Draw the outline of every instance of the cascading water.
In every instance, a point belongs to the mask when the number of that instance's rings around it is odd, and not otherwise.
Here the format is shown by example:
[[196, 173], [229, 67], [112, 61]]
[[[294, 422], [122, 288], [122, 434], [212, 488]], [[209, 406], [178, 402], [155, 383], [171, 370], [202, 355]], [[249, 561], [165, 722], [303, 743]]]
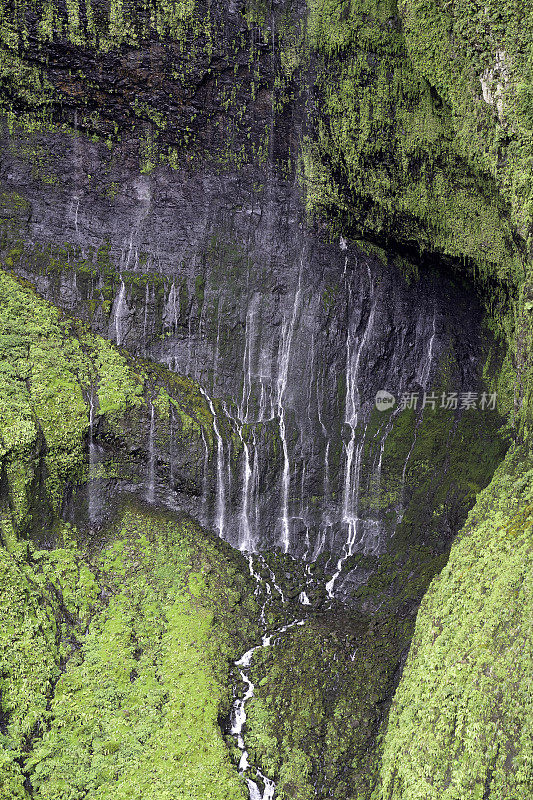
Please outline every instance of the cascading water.
[[[208, 464], [204, 464], [201, 519], [243, 552], [253, 552], [274, 544], [306, 560], [315, 560], [327, 550], [335, 567], [327, 589], [331, 597], [338, 588], [345, 561], [357, 551], [378, 556], [384, 547], [385, 524], [381, 510], [388, 498], [382, 496], [381, 480], [386, 440], [394, 426], [397, 410], [369, 437], [371, 402], [378, 385], [373, 382], [372, 368], [381, 368], [383, 348], [394, 340], [394, 371], [397, 394], [418, 379], [426, 385], [432, 370], [438, 331], [436, 304], [429, 321], [425, 306], [416, 323], [416, 341], [410, 341], [404, 327], [386, 328], [388, 311], [381, 285], [369, 268], [362, 275], [357, 261], [351, 270], [346, 254], [344, 277], [347, 321], [343, 359], [326, 366], [320, 354], [323, 343], [316, 335], [316, 315], [319, 311], [300, 279], [289, 303], [285, 300], [275, 339], [265, 340], [270, 311], [259, 291], [251, 290], [243, 322], [244, 340], [233, 339], [230, 346], [239, 366], [236, 377], [240, 384], [238, 395], [221, 392], [229, 377], [219, 368], [227, 358], [228, 336], [225, 326], [230, 301], [222, 294], [213, 301], [211, 367], [203, 383], [215, 387], [217, 402], [205, 395], [213, 418], [216, 459], [216, 497], [214, 506], [208, 502], [209, 483]], [[167, 362], [181, 371], [198, 362], [192, 333], [199, 325], [189, 315], [189, 336], [185, 337], [178, 356], [168, 356]], [[344, 426], [347, 436], [341, 441], [338, 423], [331, 414], [340, 410], [331, 400], [331, 385], [344, 386]], [[178, 311], [176, 285], [171, 283], [166, 295], [164, 319], [169, 331], [175, 327]], [[418, 358], [415, 369], [395, 356], [413, 349]], [[280, 481], [279, 499], [265, 488], [274, 486], [273, 480]], [[307, 346], [305, 361], [302, 369], [302, 347]]]
[[[345, 562], [356, 552], [379, 556], [393, 532], [393, 515], [401, 501], [391, 510], [392, 487], [400, 486], [403, 465], [390, 475], [386, 439], [394, 428], [395, 413], [376, 429], [372, 401], [378, 388], [388, 388], [395, 394], [429, 385], [436, 353], [442, 352], [439, 299], [424, 300], [417, 314], [407, 317], [405, 298], [388, 303], [386, 275], [364, 258], [354, 259], [346, 246], [340, 263], [322, 280], [319, 296], [303, 274], [305, 260], [300, 249], [299, 268], [272, 293], [251, 276], [237, 302], [228, 288], [219, 288], [207, 269], [205, 290], [199, 303], [194, 271], [167, 280], [164, 295], [154, 281], [143, 286], [143, 303], [137, 311], [123, 279], [117, 288], [109, 329], [117, 343], [131, 345], [137, 332], [149, 341], [143, 352], [182, 374], [199, 378], [213, 421], [211, 431], [203, 430], [199, 465], [201, 501], [197, 505], [200, 520], [244, 553], [275, 547], [305, 560], [330, 564], [328, 593], [341, 595], [349, 584]], [[169, 469], [177, 503], [188, 502], [178, 469]], [[387, 476], [387, 492], [382, 489], [382, 474]], [[174, 458], [179, 434], [175, 427]], [[394, 384], [382, 386], [393, 376]]]
[[252, 475], [252, 469], [250, 465], [250, 454], [248, 445], [243, 435], [241, 435], [244, 455], [243, 470], [242, 506], [241, 519], [241, 535], [242, 541], [240, 547], [241, 551], [252, 551], [254, 548], [251, 533], [251, 528], [249, 518], [249, 507], [250, 491]]
[[242, 501], [239, 524], [239, 549], [244, 552], [250, 552], [254, 550], [251, 527], [249, 516], [250, 498], [250, 494], [252, 486], [252, 470], [250, 456], [250, 449], [245, 437], [243, 426], [243, 422], [235, 418], [230, 412], [226, 404], [222, 403], [224, 410], [227, 419], [233, 424], [243, 448], [243, 466], [242, 489], [241, 495]]
[[219, 534], [223, 539], [225, 527], [225, 476], [224, 453], [224, 443], [218, 425], [217, 413], [212, 400], [205, 390], [201, 389], [202, 394], [205, 398], [213, 418], [213, 429], [217, 443], [217, 479], [216, 502], [216, 515], [215, 524]]
[[146, 346], [148, 338], [148, 314], [150, 302], [150, 292], [148, 283], [147, 282], [145, 292], [145, 300], [143, 318], [143, 341], [145, 344], [145, 354], [146, 352]]
[[281, 545], [285, 553], [289, 551], [290, 543], [289, 501], [290, 481], [290, 464], [287, 440], [284, 401], [288, 377], [292, 342], [301, 296], [301, 267], [300, 269], [298, 287], [295, 293], [291, 316], [283, 322], [279, 351], [277, 386], [277, 394], [276, 401], [283, 456], [281, 507]]
[[167, 330], [175, 332], [178, 326], [179, 314], [179, 305], [175, 283], [173, 281], [165, 305], [163, 317], [164, 323]]
[[[335, 584], [341, 573], [344, 562], [353, 554], [358, 535], [360, 482], [362, 459], [368, 422], [364, 422], [364, 428], [361, 438], [357, 441], [359, 424], [363, 412], [359, 382], [360, 378], [361, 357], [368, 342], [371, 337], [375, 319], [377, 302], [374, 298], [374, 284], [369, 270], [370, 298], [372, 303], [365, 328], [358, 340], [355, 331], [351, 325], [348, 329], [346, 371], [345, 424], [350, 428], [350, 438], [345, 447], [346, 462], [343, 499], [343, 522], [347, 525], [348, 533], [341, 555], [337, 563], [336, 571], [326, 585], [327, 594], [333, 598]], [[349, 286], [350, 299], [352, 294]]]
[[123, 323], [128, 311], [126, 300], [126, 289], [124, 281], [121, 279], [120, 289], [116, 300], [113, 315], [114, 336], [117, 346], [121, 346], [123, 342]]
[[[294, 620], [270, 633], [263, 634], [260, 644], [251, 648], [235, 661], [234, 665], [245, 687], [244, 695], [235, 699], [230, 716], [230, 733], [235, 739], [241, 754], [238, 767], [239, 771], [245, 778], [249, 793], [250, 800], [274, 800], [276, 787], [275, 782], [257, 769], [257, 774], [264, 787], [262, 792], [258, 783], [247, 776], [250, 765], [243, 734], [246, 722], [246, 705], [254, 696], [255, 687], [250, 676], [254, 653], [260, 649], [273, 646], [279, 637], [295, 626], [305, 625], [305, 620]], [[254, 570], [253, 558], [250, 554], [248, 562], [250, 573], [256, 582], [256, 597], [264, 589], [265, 595], [260, 618], [263, 625], [265, 624], [265, 609], [273, 596], [271, 588], [267, 582], [263, 583], [260, 574]], [[280, 589], [276, 587], [281, 594], [284, 603], [283, 594]], [[261, 559], [263, 567], [265, 562]]]
[[[427, 391], [433, 365], [434, 355], [434, 343], [436, 332], [436, 320], [437, 316], [435, 308], [433, 317], [432, 332], [429, 340], [427, 356], [421, 360], [417, 374], [417, 379], [425, 392]], [[420, 415], [416, 423], [413, 440], [403, 467], [402, 473], [400, 497], [400, 502], [397, 514], [397, 520], [399, 524], [402, 520], [406, 510], [405, 503], [406, 475], [408, 466], [413, 452], [416, 445], [419, 429], [422, 422], [422, 415]]]
[[433, 317], [432, 330], [428, 345], [428, 351], [426, 359], [422, 361], [417, 375], [417, 379], [425, 391], [427, 390], [431, 373], [433, 362], [434, 352], [434, 342], [436, 334], [436, 326], [437, 314], [435, 309]]
[[249, 407], [253, 383], [252, 359], [254, 346], [256, 335], [256, 322], [257, 308], [259, 300], [258, 296], [254, 296], [250, 302], [246, 317], [245, 338], [243, 361], [243, 387], [238, 416], [243, 423], [249, 421]]
[[149, 503], [153, 503], [155, 500], [156, 466], [155, 429], [155, 410], [152, 402], [150, 405], [151, 412], [148, 445], [148, 465], [147, 484], [146, 499]]

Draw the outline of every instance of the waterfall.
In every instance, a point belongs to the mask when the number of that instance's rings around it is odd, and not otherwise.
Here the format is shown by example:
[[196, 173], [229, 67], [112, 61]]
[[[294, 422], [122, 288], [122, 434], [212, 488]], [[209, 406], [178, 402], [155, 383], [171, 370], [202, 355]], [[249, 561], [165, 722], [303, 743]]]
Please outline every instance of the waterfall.
[[[313, 294], [304, 279], [305, 259], [286, 286], [267, 297], [258, 283], [247, 283], [238, 326], [232, 332], [228, 325], [236, 311], [236, 301], [222, 289], [216, 296], [212, 289], [205, 296], [198, 321], [198, 307], [180, 319], [180, 278], [171, 278], [166, 285], [163, 310], [155, 304], [154, 286], [147, 284], [144, 298], [144, 326], [140, 308], [139, 330], [148, 338], [157, 329], [172, 334], [163, 346], [165, 362], [192, 376], [201, 372], [201, 381], [213, 399], [205, 397], [213, 418], [212, 432], [204, 436], [197, 476], [201, 492], [198, 512], [203, 522], [245, 553], [280, 544], [282, 551], [315, 560], [326, 551], [330, 557], [329, 592], [338, 589], [347, 571], [346, 561], [356, 552], [378, 554], [387, 525], [382, 509], [386, 471], [385, 444], [393, 419], [367, 433], [370, 399], [386, 371], [388, 359], [402, 386], [410, 389], [416, 377], [427, 386], [434, 372], [439, 333], [438, 304], [426, 306], [407, 324], [397, 326], [400, 303], [381, 316], [384, 288], [365, 261], [360, 261], [358, 270], [343, 249], [333, 290], [324, 277], [325, 295]], [[129, 290], [121, 279], [114, 306], [114, 329], [117, 342], [128, 341]], [[345, 384], [339, 397], [336, 390], [344, 376]], [[398, 484], [402, 476], [402, 465], [398, 465]], [[378, 349], [385, 362], [378, 363]], [[397, 396], [400, 387], [390, 387]]]
[[277, 383], [277, 408], [283, 455], [281, 506], [282, 533], [281, 542], [284, 552], [288, 552], [290, 545], [289, 504], [290, 478], [290, 465], [286, 432], [284, 402], [290, 359], [291, 348], [295, 325], [301, 297], [301, 268], [298, 285], [294, 298], [291, 319], [284, 319], [279, 348], [279, 357]]
[[217, 331], [215, 349], [214, 348], [213, 366], [212, 389], [215, 388], [218, 375], [218, 368], [220, 356], [220, 338], [221, 316], [221, 312], [223, 305], [223, 299], [222, 297], [218, 299], [217, 310]]
[[152, 402], [150, 402], [151, 412], [148, 446], [148, 467], [147, 486], [146, 499], [149, 503], [153, 503], [155, 499], [156, 458], [155, 437], [155, 410]]
[[[348, 534], [334, 574], [326, 586], [327, 594], [332, 598], [335, 584], [342, 570], [343, 563], [354, 553], [354, 546], [358, 539], [360, 482], [364, 448], [368, 423], [366, 421], [360, 440], [356, 443], [360, 416], [362, 411], [361, 397], [359, 388], [361, 356], [372, 333], [376, 314], [377, 298], [372, 303], [364, 331], [356, 345], [355, 342], [356, 337], [352, 324], [348, 329], [347, 344], [346, 379], [345, 424], [350, 428], [350, 439], [345, 445], [346, 461], [343, 497], [342, 520], [348, 527]], [[374, 298], [374, 286], [369, 270], [370, 298]], [[350, 301], [353, 294], [350, 287], [349, 294]]]
[[235, 700], [231, 714], [231, 725], [230, 732], [235, 738], [241, 753], [238, 768], [240, 773], [244, 775], [248, 787], [250, 800], [273, 800], [275, 792], [275, 783], [259, 770], [257, 772], [265, 787], [263, 794], [256, 782], [246, 777], [246, 773], [249, 768], [249, 755], [245, 747], [243, 732], [246, 721], [246, 715], [245, 706], [254, 696], [255, 687], [249, 676], [249, 672], [251, 667], [254, 653], [259, 649], [271, 646], [274, 638], [283, 634], [293, 627], [305, 624], [305, 620], [296, 620], [283, 626], [274, 632], [262, 637], [261, 644], [253, 647], [234, 663], [238, 670], [239, 675], [246, 687], [244, 696]]
[[243, 445], [244, 454], [243, 475], [242, 501], [241, 522], [241, 529], [242, 539], [240, 547], [241, 551], [253, 551], [253, 546], [249, 518], [249, 501], [252, 473], [252, 469], [250, 465], [250, 454], [248, 445], [244, 437], [241, 432], [241, 438]]
[[114, 324], [115, 338], [117, 346], [121, 346], [123, 341], [123, 321], [128, 312], [125, 296], [126, 294], [126, 289], [124, 281], [121, 278], [121, 283], [118, 295], [115, 304], [113, 326]]
[[204, 446], [204, 456], [202, 482], [202, 502], [201, 500], [202, 513], [201, 520], [203, 525], [206, 526], [209, 524], [208, 503], [208, 486], [209, 464], [209, 448], [203, 428], [201, 428], [201, 434]]
[[223, 440], [218, 426], [217, 415], [214, 405], [209, 395], [200, 387], [201, 392], [208, 404], [213, 420], [213, 429], [217, 443], [217, 481], [216, 504], [216, 516], [215, 525], [221, 538], [223, 537], [225, 526], [225, 510], [224, 449]]
[[252, 387], [252, 365], [253, 347], [255, 339], [256, 331], [255, 319], [258, 300], [258, 296], [255, 296], [251, 301], [247, 312], [245, 332], [245, 343], [243, 359], [243, 385], [241, 401], [239, 409], [239, 417], [242, 422], [247, 422], [249, 415], [249, 406]]
[[[235, 738], [241, 753], [238, 769], [241, 774], [245, 774], [249, 767], [249, 758], [245, 745], [242, 733], [246, 720], [245, 704], [253, 698], [255, 687], [248, 675], [252, 662], [253, 653], [261, 647], [269, 647], [273, 635], [263, 636], [261, 645], [252, 648], [243, 655], [235, 664], [239, 671], [240, 676], [246, 687], [244, 696], [235, 700], [231, 715], [232, 721], [230, 732]], [[273, 800], [275, 792], [275, 783], [257, 770], [258, 774], [266, 787], [263, 794], [256, 782], [249, 778], [245, 777], [248, 788], [250, 800]], [[285, 631], [289, 626], [284, 629], [280, 629], [279, 634]]]
[[250, 496], [253, 489], [253, 484], [252, 480], [253, 474], [250, 455], [250, 448], [245, 436], [243, 421], [232, 415], [226, 403], [222, 402], [223, 409], [228, 420], [230, 421], [238, 436], [243, 448], [243, 465], [242, 474], [241, 507], [239, 518], [239, 549], [243, 552], [252, 552], [254, 548], [252, 533], [249, 516], [250, 502]]
[[171, 331], [175, 332], [177, 328], [179, 316], [179, 308], [175, 283], [173, 282], [168, 295], [163, 313], [165, 326]]
[[89, 463], [88, 486], [88, 510], [89, 524], [92, 531], [96, 517], [95, 511], [96, 507], [95, 485], [94, 484], [97, 460], [96, 455], [96, 447], [93, 439], [94, 417], [94, 408], [93, 391], [91, 386], [91, 392], [89, 398]]
[[[426, 357], [421, 360], [417, 374], [417, 379], [420, 383], [425, 391], [427, 391], [434, 357], [434, 343], [436, 332], [436, 308], [433, 317], [432, 332], [428, 345], [428, 351]], [[405, 489], [407, 468], [416, 444], [419, 430], [423, 417], [423, 411], [416, 422], [413, 441], [403, 467], [399, 509], [397, 515], [397, 522], [401, 522], [405, 513]]]
[[299, 596], [299, 601], [302, 605], [306, 606], [310, 606], [311, 604], [306, 592], [302, 591]]
[[[321, 406], [323, 402], [324, 394], [323, 380], [322, 383], [322, 396], [319, 395], [318, 378], [317, 376], [316, 396], [317, 394], [317, 417], [325, 440], [324, 461], [323, 490], [322, 524], [326, 527], [330, 524], [328, 504], [330, 495], [330, 469], [329, 462], [330, 440], [328, 431], [324, 424], [321, 414]], [[322, 536], [320, 531], [312, 560], [315, 560], [322, 551], [325, 543], [325, 534]]]
[[192, 345], [193, 341], [192, 336], [192, 310], [190, 310], [188, 318], [188, 336], [187, 343], [188, 341], [187, 355], [187, 359], [185, 371], [185, 375], [190, 375], [190, 368], [192, 356]]
[[271, 568], [262, 555], [259, 555], [259, 559], [265, 570], [269, 572], [270, 578], [272, 585], [279, 594], [282, 602], [285, 603], [285, 597], [281, 587], [277, 584], [275, 574]]
[[418, 371], [417, 378], [418, 381], [425, 391], [427, 389], [433, 361], [433, 355], [434, 343], [436, 332], [436, 309], [435, 309], [433, 318], [432, 329], [432, 333], [429, 340], [428, 348], [428, 352], [425, 360], [422, 360]]
[[147, 329], [148, 319], [149, 295], [149, 287], [147, 282], [145, 290], [145, 300], [143, 320], [143, 341], [146, 354]]
[[253, 456], [252, 479], [251, 477], [252, 485], [254, 511], [254, 517], [255, 531], [259, 532], [259, 519], [260, 515], [259, 500], [260, 485], [259, 472], [259, 460], [258, 449], [255, 437], [255, 433], [253, 433]]

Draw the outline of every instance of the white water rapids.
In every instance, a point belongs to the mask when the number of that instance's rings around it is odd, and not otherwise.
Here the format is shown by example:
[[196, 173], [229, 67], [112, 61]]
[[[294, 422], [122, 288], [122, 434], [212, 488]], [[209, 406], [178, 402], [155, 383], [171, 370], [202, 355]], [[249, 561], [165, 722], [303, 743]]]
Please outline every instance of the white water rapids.
[[[251, 648], [242, 655], [234, 664], [246, 688], [243, 696], [235, 698], [230, 717], [231, 726], [230, 734], [235, 738], [237, 745], [241, 752], [238, 768], [240, 773], [244, 776], [248, 787], [250, 800], [273, 800], [275, 793], [275, 782], [256, 769], [257, 774], [264, 786], [264, 792], [256, 782], [246, 775], [250, 765], [243, 735], [247, 717], [245, 708], [247, 703], [253, 698], [255, 687], [249, 676], [254, 654], [257, 650], [271, 646], [274, 640], [291, 628], [305, 624], [305, 620], [296, 620], [262, 636], [260, 644]], [[260, 618], [264, 625], [265, 617], [265, 606], [272, 594], [271, 587], [265, 581], [266, 599], [262, 607]], [[249, 565], [250, 573], [257, 583], [259, 591], [262, 582], [261, 577], [254, 570], [252, 556], [249, 556]], [[276, 585], [277, 591], [282, 591]]]

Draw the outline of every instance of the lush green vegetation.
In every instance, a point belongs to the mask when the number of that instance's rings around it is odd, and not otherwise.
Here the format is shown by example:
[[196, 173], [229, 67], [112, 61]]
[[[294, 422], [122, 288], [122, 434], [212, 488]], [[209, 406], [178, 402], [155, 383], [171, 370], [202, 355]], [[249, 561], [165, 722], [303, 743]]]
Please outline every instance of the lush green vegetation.
[[50, 551], [29, 550], [15, 556], [2, 549], [2, 627], [0, 634], [2, 661], [2, 759], [0, 769], [0, 798], [27, 797], [28, 779], [32, 796], [50, 800], [81, 798], [163, 798], [243, 800], [246, 788], [232, 765], [218, 725], [218, 717], [228, 712], [231, 696], [228, 687], [229, 660], [243, 651], [256, 630], [257, 607], [244, 559], [190, 521], [128, 506], [113, 527], [88, 549], [78, 549], [72, 528], [64, 528], [64, 547]]
[[[384, 555], [377, 566], [355, 555], [351, 565], [374, 570], [371, 578], [355, 592], [360, 603], [380, 614], [359, 621], [315, 622], [294, 630], [279, 648], [263, 651], [253, 669], [258, 694], [250, 707], [250, 743], [255, 762], [279, 780], [279, 798], [312, 799], [318, 774], [326, 791], [339, 800], [528, 800], [533, 791], [531, 745], [531, 550], [533, 469], [528, 452], [533, 402], [533, 284], [531, 276], [533, 117], [532, 10], [510, 1], [436, 0], [309, 0], [307, 27], [294, 18], [288, 3], [279, 17], [272, 110], [280, 114], [302, 89], [311, 115], [299, 163], [309, 212], [326, 218], [330, 230], [442, 261], [475, 281], [485, 301], [490, 325], [507, 355], [489, 354], [487, 364], [498, 362], [500, 411], [509, 417], [509, 432], [524, 445], [512, 451], [476, 504], [447, 562], [446, 548], [437, 549], [450, 499], [469, 507], [504, 452], [486, 419], [438, 414], [424, 421], [410, 450], [417, 419], [404, 412], [386, 443], [379, 507], [394, 516], [404, 495], [408, 500], [397, 537], [397, 556]], [[81, 545], [75, 531], [57, 521], [66, 488], [87, 479], [88, 402], [93, 401], [103, 440], [142, 449], [149, 404], [156, 409], [158, 445], [162, 453], [168, 441], [171, 410], [187, 447], [212, 445], [212, 417], [195, 384], [130, 358], [35, 296], [30, 287], [0, 272], [0, 576], [3, 582], [0, 603], [0, 800], [33, 796], [47, 800], [246, 797], [216, 723], [228, 707], [228, 660], [244, 648], [255, 631], [253, 589], [240, 571], [242, 560], [188, 521], [128, 508], [99, 541]], [[44, 66], [47, 48], [58, 42], [101, 58], [154, 40], [183, 55], [172, 76], [185, 94], [198, 56], [210, 61], [218, 40], [208, 3], [189, 1], [109, 5], [0, 2], [0, 109], [14, 135], [12, 145], [44, 186], [56, 182], [51, 151], [30, 132], [54, 127], [62, 97]], [[100, 307], [109, 314], [118, 279], [106, 244], [85, 258], [68, 246], [27, 252], [16, 224], [30, 212], [22, 198], [1, 194], [2, 233], [12, 244], [5, 263], [11, 269], [28, 256], [58, 274], [70, 262], [82, 277], [104, 276]], [[156, 139], [169, 123], [156, 104], [134, 103], [133, 114], [146, 128], [139, 146], [143, 171], [149, 172], [161, 158]], [[420, 596], [439, 569], [420, 610], [408, 662], [387, 722], [387, 705]], [[270, 3], [247, 3], [245, 21], [269, 43]], [[195, 113], [165, 158], [176, 167], [195, 139]], [[236, 86], [220, 92], [220, 107], [228, 116], [238, 106]], [[254, 99], [263, 78], [249, 48], [250, 97]], [[147, 280], [139, 274], [122, 274], [129, 292], [143, 294]], [[54, 550], [37, 550], [28, 537], [33, 530], [58, 545]], [[219, 155], [221, 164], [242, 164], [247, 157], [230, 149]], [[219, 262], [228, 275], [243, 254], [228, 253]], [[244, 42], [232, 41], [223, 57], [234, 61]], [[267, 129], [255, 154], [263, 161], [270, 141]], [[111, 152], [119, 133], [116, 125], [104, 129]], [[127, 470], [124, 463], [99, 467], [106, 474]], [[83, 118], [86, 129], [99, 129], [95, 114]], [[202, 278], [195, 285], [195, 302], [203, 304]], [[180, 304], [188, 305], [187, 286], [180, 286]], [[112, 200], [114, 190], [102, 177], [102, 190]], [[410, 464], [401, 483], [398, 477], [410, 451]], [[239, 111], [243, 131], [249, 126], [244, 106]]]
[[503, 204], [489, 179], [478, 169], [469, 167], [458, 151], [448, 109], [411, 62], [395, 2], [374, 0], [340, 4], [326, 0], [311, 0], [310, 5], [310, 41], [320, 58], [317, 88], [323, 103], [323, 111], [318, 121], [316, 141], [311, 142], [306, 158], [309, 207], [321, 209], [334, 219], [340, 212], [343, 226], [404, 243], [415, 243], [419, 250], [439, 251], [458, 258], [470, 258], [505, 278], [515, 275], [519, 265], [513, 264], [512, 230]]
[[316, 796], [342, 799], [369, 796], [378, 765], [375, 744], [394, 685], [395, 676], [402, 652], [408, 645], [414, 621], [406, 615], [401, 619], [384, 615], [377, 619], [361, 615], [356, 619], [339, 613], [323, 619], [310, 620], [281, 639], [275, 649], [262, 651], [254, 664], [252, 676], [256, 683], [256, 695], [249, 707], [250, 732], [247, 739], [254, 760], [266, 774], [279, 776], [278, 788], [280, 800], [311, 800]]
[[[30, 287], [0, 272], [0, 327], [1, 367], [0, 424], [2, 466], [7, 477], [8, 493], [3, 492], [2, 534], [6, 543], [11, 541], [13, 530], [31, 527], [33, 513], [42, 515], [47, 505], [52, 516], [57, 514], [61, 506], [66, 483], [80, 476], [86, 460], [86, 438], [89, 425], [88, 405], [92, 393], [96, 404], [103, 412], [131, 407], [142, 402], [143, 378], [131, 370], [126, 361], [109, 343], [67, 320], [62, 319], [59, 310], [38, 298]], [[31, 506], [35, 490], [39, 492], [39, 509]]]
[[[100, 421], [103, 439], [135, 442], [137, 447], [146, 448], [144, 430], [149, 420], [151, 403], [157, 412], [158, 442], [168, 447], [171, 423], [174, 437], [192, 447], [213, 446], [212, 415], [196, 384], [145, 362], [132, 360], [81, 324], [64, 318], [57, 308], [39, 298], [30, 286], [0, 271], [0, 456], [4, 481], [1, 494], [0, 517], [3, 544], [15, 551], [18, 547], [16, 536], [47, 526], [52, 528], [61, 508], [67, 487], [83, 482], [87, 471], [87, 438], [89, 434], [89, 405], [94, 404], [94, 425]], [[115, 447], [109, 458], [119, 457]]]
[[533, 791], [533, 754], [531, 748], [532, 701], [530, 685], [533, 656], [531, 648], [532, 584], [533, 471], [531, 461], [520, 447], [509, 454], [489, 487], [481, 493], [443, 571], [435, 578], [419, 609], [414, 637], [402, 680], [395, 696], [384, 741], [380, 788], [373, 797], [389, 800], [453, 800], [466, 797], [505, 800], [527, 800]]
[[[399, 5], [393, 0], [337, 3], [332, 0], [309, 0], [309, 42], [318, 60], [316, 90], [321, 109], [302, 155], [309, 211], [325, 216], [333, 228], [426, 254], [440, 253], [461, 272], [471, 273], [484, 296], [496, 330], [510, 353], [506, 392], [514, 394], [513, 417], [522, 437], [530, 436], [533, 371], [528, 343], [533, 335], [531, 316], [533, 294], [529, 253], [531, 226], [531, 160], [533, 156], [530, 103], [531, 79], [528, 44], [532, 25], [515, 4], [454, 2], [441, 6], [429, 0], [406, 0]], [[498, 113], [499, 90], [503, 80], [503, 113]]]
[[476, 170], [481, 170], [493, 176], [511, 209], [511, 221], [525, 240], [529, 241], [533, 216], [532, 148], [533, 126], [533, 96], [531, 38], [533, 27], [533, 11], [527, 4], [519, 6], [513, 3], [481, 2], [477, 0], [455, 0], [444, 7], [431, 0], [401, 0], [399, 7], [408, 53], [415, 67], [435, 88], [449, 109], [457, 146]]

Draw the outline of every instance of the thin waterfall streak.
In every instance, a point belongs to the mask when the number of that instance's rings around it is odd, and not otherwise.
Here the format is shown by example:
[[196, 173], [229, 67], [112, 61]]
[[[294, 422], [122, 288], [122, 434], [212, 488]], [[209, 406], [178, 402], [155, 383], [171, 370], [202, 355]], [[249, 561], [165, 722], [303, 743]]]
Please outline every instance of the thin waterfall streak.
[[416, 425], [412, 444], [403, 467], [402, 474], [402, 478], [400, 502], [400, 507], [398, 515], [398, 523], [401, 522], [405, 513], [405, 487], [407, 468], [412, 454], [416, 444], [419, 429], [422, 419], [422, 415], [418, 420]]
[[301, 267], [298, 286], [294, 299], [292, 313], [290, 321], [285, 320], [282, 329], [280, 345], [280, 359], [278, 367], [277, 388], [277, 407], [283, 454], [282, 489], [281, 505], [282, 517], [282, 533], [281, 542], [284, 552], [288, 552], [290, 545], [289, 502], [290, 482], [290, 465], [285, 422], [284, 398], [288, 376], [291, 348], [294, 330], [301, 297]]
[[253, 544], [249, 516], [250, 496], [252, 473], [252, 468], [250, 464], [250, 449], [244, 433], [244, 423], [233, 416], [224, 402], [222, 403], [227, 418], [229, 419], [237, 433], [243, 448], [243, 471], [241, 497], [241, 509], [239, 523], [239, 549], [243, 552], [249, 552], [253, 551]]
[[300, 515], [303, 520], [305, 511], [304, 506], [305, 489], [306, 469], [306, 465], [305, 460], [302, 465], [301, 479], [300, 490]]
[[255, 531], [257, 536], [260, 529], [260, 510], [259, 501], [260, 483], [259, 462], [258, 449], [255, 438], [255, 431], [253, 434], [253, 453], [254, 451], [252, 474], [252, 487], [254, 507]]
[[144, 320], [143, 318], [143, 337], [144, 351], [146, 355], [147, 349], [147, 330], [148, 316], [149, 294], [149, 287], [147, 282], [146, 286], [145, 295]]
[[221, 310], [223, 306], [223, 300], [219, 300], [217, 308], [217, 332], [215, 349], [213, 363], [213, 368], [212, 389], [214, 392], [218, 376], [218, 370], [220, 354], [220, 336], [221, 314]]
[[225, 526], [225, 497], [224, 468], [224, 446], [222, 437], [218, 425], [217, 418], [217, 414], [212, 400], [204, 389], [200, 388], [201, 393], [205, 398], [208, 404], [213, 420], [213, 429], [217, 443], [217, 480], [216, 503], [216, 512], [215, 525], [221, 538], [223, 537]]
[[89, 398], [89, 463], [88, 486], [88, 515], [90, 528], [92, 529], [95, 519], [95, 508], [96, 502], [94, 484], [96, 468], [96, 449], [94, 443], [94, 409], [93, 390], [91, 386], [91, 392]]
[[255, 337], [255, 324], [256, 308], [258, 299], [256, 295], [250, 302], [246, 317], [245, 334], [245, 345], [243, 357], [243, 386], [241, 399], [241, 403], [239, 409], [239, 417], [242, 422], [247, 422], [249, 415], [249, 408], [252, 385], [252, 363], [253, 349]]
[[148, 472], [147, 491], [146, 498], [148, 502], [153, 503], [155, 499], [155, 483], [156, 463], [155, 440], [155, 411], [152, 401], [151, 404], [151, 414], [149, 434], [148, 453]]
[[310, 353], [308, 363], [308, 369], [309, 379], [307, 395], [307, 414], [308, 420], [311, 426], [313, 425], [313, 421], [311, 417], [311, 400], [313, 392], [314, 380], [313, 381], [315, 362], [315, 336], [313, 331], [311, 342]]
[[323, 485], [324, 497], [324, 505], [328, 502], [330, 491], [329, 463], [329, 458], [330, 440], [328, 439], [326, 443], [324, 458], [324, 481]]
[[117, 346], [121, 347], [123, 340], [123, 334], [122, 325], [127, 307], [125, 299], [126, 288], [124, 282], [121, 277], [121, 283], [115, 306], [114, 321], [115, 335], [115, 339]]
[[250, 454], [248, 445], [243, 436], [242, 440], [244, 457], [243, 468], [242, 508], [241, 513], [241, 526], [244, 539], [241, 544], [240, 549], [244, 551], [252, 551], [253, 548], [249, 518], [249, 497], [252, 473], [252, 469], [250, 465]]
[[435, 308], [433, 319], [433, 325], [432, 334], [429, 341], [428, 353], [425, 366], [423, 371], [422, 378], [422, 385], [425, 391], [427, 390], [429, 378], [430, 377], [433, 359], [433, 355], [434, 343], [436, 332], [436, 310]]
[[321, 530], [319, 530], [315, 544], [315, 546], [311, 557], [311, 561], [314, 562], [323, 551], [325, 546], [326, 540], [326, 529], [324, 528]]
[[201, 434], [204, 445], [204, 456], [202, 482], [202, 524], [207, 525], [208, 523], [208, 513], [207, 509], [208, 495], [208, 485], [209, 463], [209, 449], [203, 426], [201, 429]]
[[192, 308], [189, 313], [188, 322], [188, 331], [187, 354], [186, 375], [190, 375], [190, 368], [192, 356]]
[[[324, 400], [324, 377], [322, 377], [322, 392], [319, 391], [319, 379], [317, 376], [316, 385], [317, 411], [318, 421], [325, 439], [324, 462], [323, 491], [322, 522], [326, 526], [330, 524], [328, 505], [330, 490], [329, 459], [330, 441], [329, 434], [324, 424], [321, 413], [321, 406]], [[325, 533], [324, 535], [324, 544], [325, 542]]]
[[[366, 422], [361, 440], [356, 445], [357, 431], [362, 407], [359, 383], [361, 358], [373, 329], [377, 305], [377, 297], [372, 303], [366, 325], [359, 341], [356, 346], [353, 328], [349, 327], [347, 341], [345, 423], [350, 429], [350, 439], [345, 446], [346, 462], [343, 496], [342, 520], [349, 530], [335, 572], [325, 586], [329, 596], [333, 598], [335, 584], [341, 572], [345, 561], [353, 554], [359, 531], [359, 505], [362, 462], [368, 424]], [[370, 298], [374, 298], [374, 285], [369, 271]], [[349, 300], [353, 299], [351, 287], [349, 287]]]

